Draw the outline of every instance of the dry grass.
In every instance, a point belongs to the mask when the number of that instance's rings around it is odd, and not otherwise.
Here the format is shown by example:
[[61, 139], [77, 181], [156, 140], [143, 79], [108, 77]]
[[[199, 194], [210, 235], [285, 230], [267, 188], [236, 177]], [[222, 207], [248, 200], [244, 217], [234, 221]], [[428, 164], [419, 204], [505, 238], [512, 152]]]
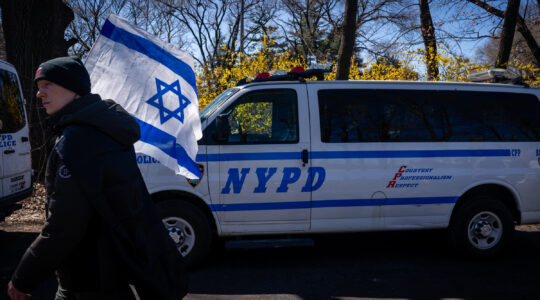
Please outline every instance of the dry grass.
[[21, 232], [38, 232], [45, 221], [45, 206], [46, 200], [45, 189], [43, 185], [35, 182], [34, 189], [31, 196], [21, 201], [22, 208], [16, 211], [11, 215], [5, 219], [5, 221], [0, 223], [0, 230], [8, 231], [12, 232], [16, 231]]

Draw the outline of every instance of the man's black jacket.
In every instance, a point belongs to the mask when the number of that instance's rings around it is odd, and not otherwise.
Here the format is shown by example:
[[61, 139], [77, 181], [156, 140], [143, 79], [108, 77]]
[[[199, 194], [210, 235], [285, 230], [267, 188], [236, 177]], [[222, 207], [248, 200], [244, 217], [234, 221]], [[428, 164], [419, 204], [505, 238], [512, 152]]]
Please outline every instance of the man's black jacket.
[[15, 287], [24, 292], [32, 292], [39, 283], [47, 278], [56, 270], [61, 287], [76, 292], [109, 291], [130, 283], [135, 285], [142, 299], [178, 299], [185, 295], [187, 288], [187, 278], [181, 257], [158, 216], [154, 205], [151, 200], [137, 165], [133, 145], [139, 138], [140, 134], [137, 122], [117, 104], [110, 100], [102, 101], [98, 95], [90, 94], [74, 100], [52, 116], [50, 120], [54, 131], [59, 135], [48, 159], [45, 183], [47, 192], [47, 219], [41, 233], [27, 250], [14, 273], [12, 280]]

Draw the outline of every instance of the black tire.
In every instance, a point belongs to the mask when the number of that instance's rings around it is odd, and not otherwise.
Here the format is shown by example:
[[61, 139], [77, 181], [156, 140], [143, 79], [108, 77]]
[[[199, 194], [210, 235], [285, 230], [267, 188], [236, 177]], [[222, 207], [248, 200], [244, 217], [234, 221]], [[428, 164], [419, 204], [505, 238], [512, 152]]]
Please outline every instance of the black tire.
[[493, 196], [487, 195], [475, 196], [465, 200], [467, 201], [463, 206], [457, 207], [449, 228], [449, 239], [453, 246], [459, 253], [475, 257], [494, 257], [506, 252], [510, 247], [514, 233], [514, 227], [512, 214], [507, 206]]
[[205, 259], [208, 254], [212, 244], [213, 234], [210, 226], [209, 221], [203, 212], [199, 208], [192, 204], [185, 201], [177, 200], [165, 200], [157, 203], [158, 213], [168, 231], [180, 252], [184, 258], [187, 266], [192, 267], [199, 264]]

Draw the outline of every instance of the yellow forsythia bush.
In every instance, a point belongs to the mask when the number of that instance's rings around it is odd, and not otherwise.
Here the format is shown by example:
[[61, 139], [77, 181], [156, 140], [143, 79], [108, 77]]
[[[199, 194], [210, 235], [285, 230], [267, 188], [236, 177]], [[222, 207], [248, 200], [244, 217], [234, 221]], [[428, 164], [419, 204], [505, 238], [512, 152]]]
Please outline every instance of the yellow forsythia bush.
[[241, 80], [245, 78], [255, 78], [259, 73], [275, 70], [284, 70], [288, 71], [292, 68], [298, 66], [307, 67], [303, 60], [295, 58], [288, 52], [280, 53], [271, 49], [270, 45], [273, 45], [273, 41], [264, 39], [262, 49], [253, 55], [247, 56], [229, 51], [225, 51], [226, 53], [218, 66], [204, 66], [200, 67], [197, 73], [197, 86], [199, 98], [199, 103], [201, 109], [211, 102], [214, 98], [227, 89], [235, 86]]
[[[199, 104], [201, 109], [210, 103], [214, 98], [227, 89], [235, 86], [241, 80], [245, 78], [252, 79], [262, 72], [268, 72], [274, 70], [283, 70], [288, 71], [294, 67], [301, 66], [307, 69], [306, 59], [295, 57], [287, 52], [282, 52], [272, 49], [274, 42], [268, 39], [264, 39], [260, 50], [252, 55], [246, 56], [223, 49], [225, 53], [219, 63], [213, 66], [200, 66], [197, 71], [197, 84], [199, 99]], [[381, 60], [369, 63], [365, 66], [358, 65], [353, 56], [349, 77], [352, 80], [425, 80], [425, 65], [426, 59], [424, 48], [410, 51], [403, 51], [393, 56], [400, 59], [394, 64]], [[484, 71], [493, 67], [489, 64], [483, 63], [476, 63], [464, 57], [453, 55], [441, 48], [435, 57], [429, 59], [436, 59], [439, 67], [438, 81], [445, 81], [468, 82], [467, 75], [472, 73]], [[532, 86], [540, 86], [540, 69], [530, 64], [521, 64], [517, 62], [510, 62], [508, 69], [512, 73], [523, 76], [526, 83]], [[336, 65], [334, 61], [331, 73], [325, 75], [326, 80], [335, 80]]]

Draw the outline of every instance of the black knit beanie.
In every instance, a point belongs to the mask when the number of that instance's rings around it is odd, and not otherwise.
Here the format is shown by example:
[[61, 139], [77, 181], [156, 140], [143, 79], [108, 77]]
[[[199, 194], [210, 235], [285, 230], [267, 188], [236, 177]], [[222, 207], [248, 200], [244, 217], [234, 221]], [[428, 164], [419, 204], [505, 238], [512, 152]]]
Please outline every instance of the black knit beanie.
[[90, 79], [88, 72], [79, 58], [75, 56], [70, 56], [66, 57], [60, 57], [46, 61], [41, 64], [36, 72], [34, 82], [36, 83], [40, 80], [47, 80], [57, 84], [81, 96], [85, 95], [90, 93], [91, 86]]

